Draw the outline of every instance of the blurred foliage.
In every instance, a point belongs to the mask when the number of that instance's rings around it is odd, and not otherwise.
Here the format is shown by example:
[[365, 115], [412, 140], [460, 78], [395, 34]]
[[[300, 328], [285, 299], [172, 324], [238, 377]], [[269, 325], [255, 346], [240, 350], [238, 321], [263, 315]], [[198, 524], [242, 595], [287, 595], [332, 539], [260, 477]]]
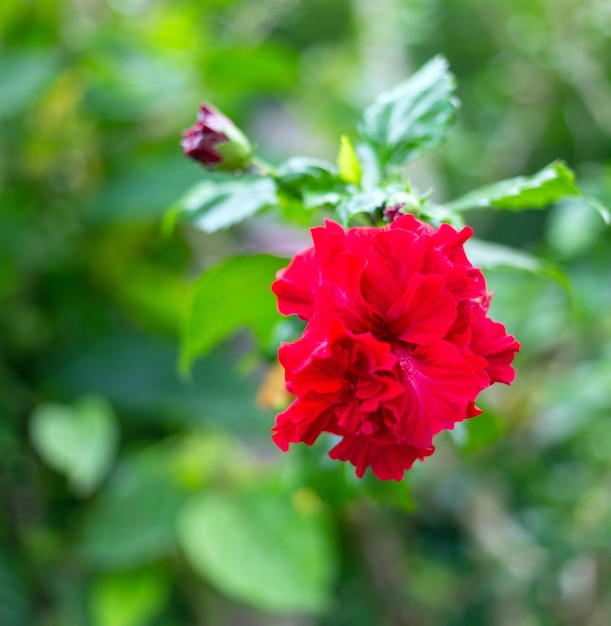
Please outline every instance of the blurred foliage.
[[[361, 107], [439, 52], [449, 59], [462, 104], [448, 142], [430, 158], [410, 164], [407, 172], [423, 191], [433, 186], [439, 202], [499, 179], [533, 174], [557, 158], [572, 166], [589, 195], [611, 206], [611, 41], [611, 8], [601, 1], [356, 0], [106, 0], [46, 0], [0, 4], [0, 476], [0, 623], [4, 626], [346, 625], [607, 625], [611, 620], [611, 281], [611, 238], [600, 217], [576, 197], [540, 212], [466, 214], [478, 234], [563, 265], [571, 283], [570, 295], [553, 280], [499, 268], [488, 273], [494, 315], [523, 343], [513, 388], [490, 389], [481, 400], [485, 413], [438, 440], [438, 452], [396, 485], [355, 479], [351, 468], [328, 461], [321, 446], [280, 455], [268, 438], [274, 412], [254, 402], [278, 343], [295, 332], [285, 325], [255, 354], [250, 334], [227, 335], [251, 316], [264, 316], [265, 297], [252, 304], [226, 284], [231, 300], [199, 347], [202, 352], [226, 338], [195, 365], [190, 382], [177, 375], [178, 332], [189, 280], [210, 264], [230, 274], [229, 253], [287, 253], [305, 244], [299, 232], [280, 230], [265, 217], [210, 236], [185, 227], [171, 236], [161, 236], [160, 217], [203, 174], [182, 156], [177, 141], [203, 98], [213, 102], [241, 126], [276, 164], [295, 153], [335, 160], [339, 135], [354, 129]], [[264, 275], [273, 270], [260, 254]]]

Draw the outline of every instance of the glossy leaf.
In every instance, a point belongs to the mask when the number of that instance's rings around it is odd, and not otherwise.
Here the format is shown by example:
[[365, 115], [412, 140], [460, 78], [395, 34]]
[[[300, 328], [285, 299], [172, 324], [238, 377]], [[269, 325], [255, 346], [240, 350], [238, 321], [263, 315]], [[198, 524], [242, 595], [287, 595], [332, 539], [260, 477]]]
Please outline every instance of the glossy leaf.
[[592, 196], [588, 195], [582, 195], [582, 199], [592, 208], [597, 212], [607, 226], [611, 225], [611, 213], [608, 208], [604, 205], [597, 199]]
[[587, 203], [580, 198], [569, 198], [555, 206], [550, 213], [548, 223], [548, 240], [552, 249], [567, 258], [581, 254], [587, 254], [595, 244], [596, 240], [600, 237], [605, 227], [600, 215], [591, 210]]
[[361, 165], [362, 172], [361, 179], [361, 185], [363, 189], [368, 191], [373, 190], [381, 185], [384, 177], [384, 173], [375, 148], [369, 144], [360, 142], [355, 147], [355, 151]]
[[54, 469], [66, 475], [74, 492], [82, 496], [87, 495], [95, 489], [111, 468], [115, 457], [119, 437], [117, 420], [111, 406], [100, 397], [86, 397], [72, 405], [42, 404], [33, 413], [30, 423], [30, 432], [33, 445], [42, 458]]
[[293, 157], [281, 164], [277, 169], [277, 175], [284, 185], [292, 186], [296, 188], [312, 180], [323, 180], [337, 177], [336, 169], [334, 165], [324, 160], [305, 157]]
[[218, 173], [209, 175], [192, 189], [171, 208], [166, 219], [166, 227], [171, 227], [177, 219], [184, 219], [193, 223], [197, 228], [210, 233], [232, 226], [268, 207], [277, 203], [276, 188], [274, 181], [270, 178], [253, 175], [223, 175]]
[[270, 289], [276, 273], [279, 269], [287, 264], [287, 260], [265, 254], [231, 257], [206, 271], [193, 285], [182, 335], [181, 364], [182, 369], [186, 370], [195, 358], [206, 353], [218, 343], [240, 327], [250, 327], [260, 341], [267, 341], [275, 323], [279, 318], [274, 297]]
[[365, 111], [363, 120], [359, 126], [360, 139], [373, 148], [381, 166], [398, 166], [406, 164], [439, 146], [445, 139], [448, 128], [453, 121], [458, 103], [454, 96], [455, 82], [445, 59], [438, 56], [431, 60], [410, 78], [391, 90], [380, 95]]
[[581, 194], [575, 183], [573, 173], [562, 161], [555, 161], [530, 177], [522, 176], [492, 184], [473, 191], [445, 205], [446, 210], [457, 212], [471, 209], [488, 208], [520, 211], [520, 210], [545, 208], [554, 202], [565, 196], [576, 196]]
[[282, 164], [277, 170], [277, 178], [279, 186], [288, 193], [300, 199], [305, 209], [311, 209], [325, 205], [334, 205], [339, 202], [346, 190], [346, 186], [339, 176], [333, 165], [322, 160], [299, 157], [295, 157]]
[[337, 208], [337, 213], [343, 225], [347, 226], [350, 219], [354, 216], [360, 213], [370, 214], [383, 206], [387, 198], [387, 194], [379, 189], [373, 189], [369, 191], [358, 192], [352, 195], [340, 203]]
[[269, 488], [243, 493], [207, 493], [195, 498], [186, 505], [178, 524], [179, 541], [187, 559], [198, 573], [230, 597], [270, 612], [318, 612], [325, 608], [329, 600], [329, 588], [335, 569], [335, 555], [325, 516], [320, 509], [320, 502], [313, 493], [313, 499], [279, 494]]
[[498, 244], [486, 242], [476, 239], [471, 239], [465, 243], [465, 249], [469, 258], [474, 265], [486, 269], [515, 269], [552, 278], [558, 282], [566, 289], [570, 289], [569, 279], [560, 268], [553, 264], [522, 251]]

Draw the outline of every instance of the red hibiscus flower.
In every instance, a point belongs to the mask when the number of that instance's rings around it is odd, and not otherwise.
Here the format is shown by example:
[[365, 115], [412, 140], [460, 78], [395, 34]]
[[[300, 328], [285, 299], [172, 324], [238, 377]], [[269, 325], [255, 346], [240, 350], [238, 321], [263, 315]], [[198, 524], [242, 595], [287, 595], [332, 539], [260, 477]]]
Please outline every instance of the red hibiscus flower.
[[352, 462], [360, 478], [369, 466], [378, 478], [401, 480], [405, 469], [434, 452], [433, 437], [440, 431], [453, 428], [455, 423], [481, 413], [474, 403], [479, 393], [494, 382], [511, 383], [515, 374], [510, 364], [520, 344], [505, 332], [504, 326], [486, 317], [490, 298], [481, 271], [469, 262], [462, 245], [473, 233], [468, 227], [458, 231], [445, 223], [437, 229], [404, 214], [384, 228], [351, 228], [346, 231], [330, 220], [322, 227], [312, 229], [313, 247], [296, 255], [287, 268], [280, 271], [272, 288], [278, 299], [280, 313], [297, 315], [308, 323], [301, 339], [281, 346], [278, 357], [285, 370], [286, 386], [297, 398], [289, 408], [277, 416], [272, 438], [283, 451], [297, 441], [311, 445], [323, 431], [341, 438], [329, 454], [331, 458]]

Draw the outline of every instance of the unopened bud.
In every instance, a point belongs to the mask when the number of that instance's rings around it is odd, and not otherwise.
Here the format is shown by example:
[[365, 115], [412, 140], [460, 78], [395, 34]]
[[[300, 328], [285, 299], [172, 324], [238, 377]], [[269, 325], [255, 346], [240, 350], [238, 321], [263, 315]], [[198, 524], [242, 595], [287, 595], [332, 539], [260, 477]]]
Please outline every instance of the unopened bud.
[[196, 124], [183, 133], [184, 139], [180, 142], [185, 154], [208, 168], [217, 168], [222, 170], [231, 171], [244, 169], [250, 164], [252, 148], [246, 136], [234, 125], [232, 121], [210, 104], [204, 103], [199, 108]]

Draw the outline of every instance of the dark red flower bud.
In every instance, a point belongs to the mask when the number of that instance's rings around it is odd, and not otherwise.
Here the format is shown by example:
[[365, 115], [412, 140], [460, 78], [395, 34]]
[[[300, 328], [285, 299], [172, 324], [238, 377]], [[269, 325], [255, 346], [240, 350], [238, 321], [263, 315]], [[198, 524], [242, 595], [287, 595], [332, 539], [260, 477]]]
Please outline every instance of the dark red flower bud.
[[404, 203], [398, 203], [390, 206], [384, 207], [383, 212], [383, 216], [386, 221], [391, 222], [400, 215], [403, 214], [402, 210], [405, 205]]
[[205, 103], [199, 106], [196, 124], [183, 132], [184, 139], [180, 142], [185, 154], [208, 168], [216, 168], [231, 171], [243, 169], [250, 163], [252, 148], [247, 138], [226, 116], [209, 104]]

